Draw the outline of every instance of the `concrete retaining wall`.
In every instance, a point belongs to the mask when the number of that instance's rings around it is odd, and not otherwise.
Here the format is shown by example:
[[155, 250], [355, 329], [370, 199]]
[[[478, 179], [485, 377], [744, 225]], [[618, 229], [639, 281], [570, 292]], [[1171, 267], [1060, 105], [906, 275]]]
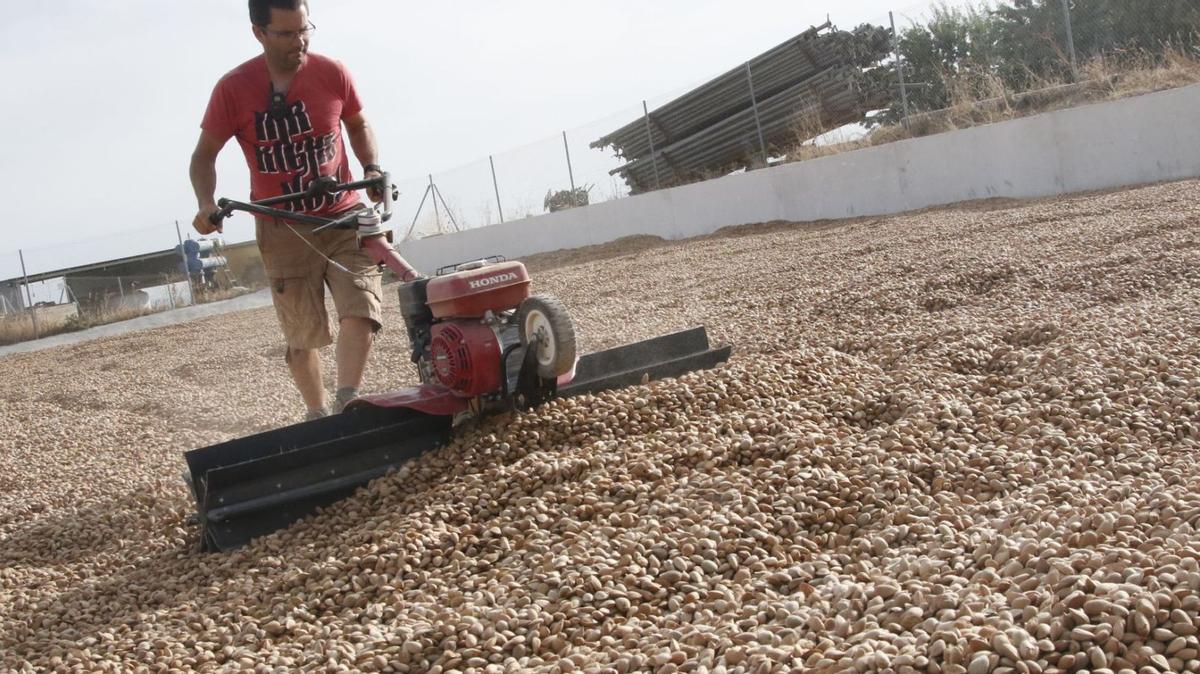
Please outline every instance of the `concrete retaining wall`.
[[645, 234], [675, 239], [709, 234], [723, 227], [774, 220], [809, 221], [894, 213], [976, 199], [996, 197], [1031, 198], [1196, 177], [1200, 175], [1200, 84], [1122, 100], [1090, 105], [834, 155], [554, 213], [401, 244], [401, 253], [426, 274], [443, 265], [499, 253], [510, 258], [607, 242], [630, 235]]

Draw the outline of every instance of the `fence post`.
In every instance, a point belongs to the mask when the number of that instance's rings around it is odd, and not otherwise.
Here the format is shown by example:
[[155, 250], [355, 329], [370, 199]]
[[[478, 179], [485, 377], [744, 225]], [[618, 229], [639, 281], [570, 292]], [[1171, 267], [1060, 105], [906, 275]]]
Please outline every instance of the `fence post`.
[[572, 199], [574, 199], [575, 184], [573, 177], [573, 172], [567, 138], [565, 129], [562, 133], [564, 143], [564, 147], [569, 175], [570, 181], [570, 185], [572, 192]]
[[1069, 54], [1072, 78], [1072, 81], [1078, 81], [1078, 76], [1077, 63], [1073, 37], [1073, 31], [1070, 12], [1070, 0], [1061, 0], [1062, 7], [1063, 11], [1068, 53]]
[[655, 179], [655, 183], [656, 189], [661, 189], [661, 183], [657, 163], [656, 153], [653, 140], [647, 104], [645, 100], [643, 100], [644, 117], [647, 136], [649, 142], [652, 162]]
[[748, 83], [753, 112], [762, 158], [763, 165], [766, 166], [768, 161], [767, 152], [760, 119], [753, 82], [750, 62], [748, 60], [745, 64], [745, 70]]
[[493, 156], [489, 155], [489, 161], [491, 168], [494, 189], [499, 213], [500, 223], [504, 223], [504, 219], [496, 175]]
[[[443, 208], [447, 211], [447, 215], [453, 226], [456, 232], [461, 231], [454, 217], [452, 210], [442, 195], [439, 188], [437, 188], [435, 184], [431, 184], [431, 188], [433, 192], [435, 209], [438, 198], [441, 200]], [[439, 232], [440, 230], [440, 221], [439, 223]]]
[[435, 218], [439, 234], [442, 233], [442, 229], [440, 221], [440, 214], [437, 203], [437, 195], [435, 191], [434, 182], [432, 174], [429, 174], [429, 191], [433, 192], [434, 199], [433, 200], [433, 206], [435, 213]]
[[32, 300], [31, 291], [25, 264], [23, 257], [23, 250], [18, 250], [26, 291], [27, 300], [31, 314], [34, 333], [34, 339], [40, 339], [40, 331], [37, 316], [36, 308]]
[[188, 283], [191, 304], [197, 304], [198, 302], [196, 293], [187, 259], [182, 237], [178, 221], [177, 219], [175, 225], [179, 242], [179, 250], [182, 263], [182, 270]]
[[891, 26], [896, 67], [900, 89], [903, 115], [902, 120], [902, 126], [907, 130], [909, 126], [909, 111], [902, 55], [898, 35], [896, 31], [893, 13], [889, 11], [889, 18]]

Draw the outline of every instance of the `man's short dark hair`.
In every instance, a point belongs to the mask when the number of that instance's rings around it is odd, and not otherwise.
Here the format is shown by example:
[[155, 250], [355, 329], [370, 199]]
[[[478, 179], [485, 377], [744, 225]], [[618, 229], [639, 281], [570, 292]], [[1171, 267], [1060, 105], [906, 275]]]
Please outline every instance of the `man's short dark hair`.
[[262, 27], [268, 26], [270, 19], [270, 10], [273, 8], [291, 11], [297, 11], [302, 7], [307, 8], [307, 0], [249, 0], [249, 9], [250, 19], [253, 24]]

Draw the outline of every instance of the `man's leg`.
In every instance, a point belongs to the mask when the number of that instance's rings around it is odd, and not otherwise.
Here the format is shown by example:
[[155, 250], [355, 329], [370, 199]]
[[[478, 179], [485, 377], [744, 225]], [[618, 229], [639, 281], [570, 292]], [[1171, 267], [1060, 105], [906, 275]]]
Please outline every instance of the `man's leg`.
[[382, 293], [381, 275], [373, 262], [359, 249], [356, 234], [351, 231], [329, 230], [321, 236], [328, 236], [329, 256], [352, 273], [330, 266], [325, 278], [334, 301], [339, 321], [339, 328], [335, 350], [337, 370], [337, 387], [334, 411], [339, 413], [343, 406], [358, 395], [363, 382], [365, 366], [375, 334], [382, 325], [382, 312], [379, 299]]
[[272, 296], [286, 344], [299, 346], [286, 346], [285, 357], [292, 378], [305, 404], [310, 419], [328, 414], [323, 383], [321, 363], [318, 349], [333, 342], [323, 298], [323, 285], [305, 277], [272, 279]]
[[371, 319], [356, 317], [345, 317], [340, 320], [335, 352], [337, 371], [337, 391], [349, 389], [357, 390], [361, 387], [366, 363], [375, 332], [375, 324]]
[[310, 416], [328, 413], [318, 349], [333, 343], [324, 297], [323, 266], [312, 251], [313, 234], [304, 227], [292, 228], [279, 221], [258, 217], [255, 222], [255, 236], [270, 282], [273, 301], [285, 343], [285, 358], [290, 373]]
[[320, 360], [318, 350], [314, 349], [305, 349], [289, 348], [287, 360], [290, 372], [310, 414], [327, 411]]

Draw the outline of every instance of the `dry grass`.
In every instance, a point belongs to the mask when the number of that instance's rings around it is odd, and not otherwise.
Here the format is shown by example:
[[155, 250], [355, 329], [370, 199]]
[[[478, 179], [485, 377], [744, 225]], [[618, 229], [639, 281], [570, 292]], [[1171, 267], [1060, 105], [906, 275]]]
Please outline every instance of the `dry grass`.
[[[208, 303], [226, 300], [241, 296], [250, 292], [254, 292], [251, 288], [239, 285], [227, 288], [220, 288], [213, 290], [204, 290], [198, 289], [196, 292], [199, 304]], [[261, 287], [267, 287], [264, 283]]]
[[28, 319], [23, 315], [19, 317], [5, 317], [0, 323], [0, 345], [7, 345], [34, 339], [34, 332], [32, 320]]
[[1145, 56], [1135, 58], [1134, 62], [1136, 66], [1122, 69], [1099, 59], [1085, 65], [1083, 73], [1097, 72], [1102, 75], [1118, 74], [1111, 98], [1122, 98], [1200, 83], [1200, 51], [1189, 52], [1182, 49], [1171, 49], [1157, 62]]
[[39, 321], [38, 328], [35, 332], [33, 321], [28, 314], [0, 321], [0, 345], [7, 345], [85, 329], [104, 324], [126, 320], [150, 313], [150, 311], [125, 308], [105, 311], [82, 313], [54, 325], [47, 325], [43, 319]]
[[[97, 310], [84, 310], [76, 315], [52, 325], [47, 325], [44, 320], [40, 321], [36, 335], [32, 320], [27, 316], [0, 320], [0, 345], [8, 345], [88, 329], [102, 325], [124, 321], [167, 310], [167, 308], [139, 308], [122, 306]], [[230, 299], [245, 294], [249, 290], [240, 287], [236, 288], [197, 292], [201, 304]]]
[[827, 132], [827, 127], [823, 122], [819, 109], [815, 107], [809, 107], [794, 118], [790, 129], [793, 141], [786, 153], [787, 161], [802, 161], [867, 147], [872, 145], [866, 138], [839, 143], [818, 144], [813, 140]]

